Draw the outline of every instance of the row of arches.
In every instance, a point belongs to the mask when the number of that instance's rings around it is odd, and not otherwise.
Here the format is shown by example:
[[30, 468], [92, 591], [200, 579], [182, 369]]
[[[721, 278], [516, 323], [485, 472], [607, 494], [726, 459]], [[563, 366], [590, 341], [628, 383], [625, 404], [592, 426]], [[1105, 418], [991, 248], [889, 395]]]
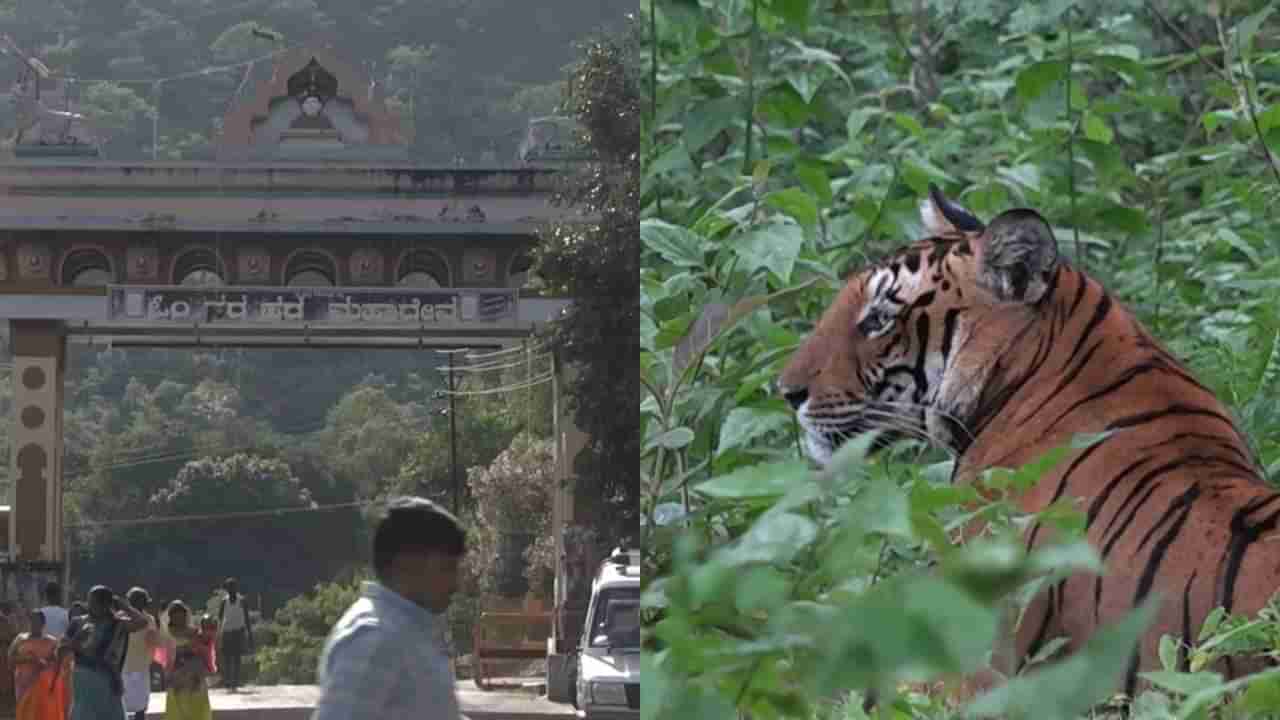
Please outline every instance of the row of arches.
[[[64, 257], [57, 273], [60, 285], [74, 287], [99, 287], [115, 282], [118, 277], [116, 264], [108, 254], [95, 247], [75, 248]], [[228, 283], [228, 273], [225, 261], [212, 247], [194, 246], [180, 251], [171, 264], [168, 281], [173, 285], [214, 286]], [[442, 255], [432, 250], [419, 248], [403, 251], [394, 266], [395, 285], [425, 289], [452, 286], [453, 279], [450, 266]], [[333, 254], [324, 250], [306, 248], [295, 251], [286, 257], [281, 277], [285, 286], [306, 287], [330, 287], [339, 284], [339, 262]], [[508, 270], [508, 287], [521, 287], [525, 283], [530, 264], [529, 258], [521, 253], [513, 259]]]

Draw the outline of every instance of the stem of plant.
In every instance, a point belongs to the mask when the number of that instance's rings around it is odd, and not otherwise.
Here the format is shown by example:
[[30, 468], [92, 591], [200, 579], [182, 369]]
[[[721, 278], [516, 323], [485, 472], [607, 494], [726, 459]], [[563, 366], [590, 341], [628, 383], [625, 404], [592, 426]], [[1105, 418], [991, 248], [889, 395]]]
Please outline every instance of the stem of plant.
[[755, 51], [758, 29], [758, 8], [759, 0], [752, 0], [752, 21], [749, 42], [747, 72], [747, 103], [745, 117], [746, 138], [745, 143], [743, 174], [750, 177], [753, 173], [753, 163], [754, 105], [755, 101], [754, 92], [754, 77]]
[[1082, 252], [1077, 220], [1076, 201], [1074, 148], [1074, 141], [1076, 126], [1073, 117], [1071, 100], [1074, 74], [1074, 54], [1072, 25], [1070, 16], [1073, 8], [1069, 8], [1063, 16], [1066, 22], [1068, 66], [1067, 71], [1066, 111], [1069, 132], [1068, 139], [1068, 179], [1071, 222], [1074, 242], [1076, 261], [1081, 269], [1086, 269], [1086, 259]]

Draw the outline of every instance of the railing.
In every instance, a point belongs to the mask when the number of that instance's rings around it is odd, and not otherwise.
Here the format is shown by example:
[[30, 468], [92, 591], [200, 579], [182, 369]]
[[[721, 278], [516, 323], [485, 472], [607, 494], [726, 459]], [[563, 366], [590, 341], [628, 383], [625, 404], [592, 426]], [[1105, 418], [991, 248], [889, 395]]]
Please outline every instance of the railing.
[[490, 672], [490, 665], [495, 661], [544, 659], [547, 652], [547, 640], [551, 633], [553, 614], [549, 612], [482, 612], [474, 625], [473, 636], [473, 671], [475, 684], [482, 689], [488, 689], [490, 678], [495, 676]]

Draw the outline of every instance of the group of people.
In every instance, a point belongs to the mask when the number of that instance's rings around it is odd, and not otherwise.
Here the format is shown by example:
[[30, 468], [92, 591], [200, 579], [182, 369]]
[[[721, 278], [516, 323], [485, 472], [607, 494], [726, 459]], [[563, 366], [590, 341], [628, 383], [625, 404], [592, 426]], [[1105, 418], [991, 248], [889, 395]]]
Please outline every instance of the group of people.
[[[91, 589], [85, 602], [63, 608], [61, 587], [53, 581], [45, 587], [45, 606], [25, 614], [26, 629], [12, 639], [6, 658], [13, 674], [13, 693], [17, 720], [120, 720], [145, 718], [151, 694], [151, 669], [154, 662], [163, 667], [167, 682], [165, 717], [170, 720], [212, 720], [207, 678], [218, 671], [217, 650], [221, 644], [224, 651], [223, 685], [234, 691], [240, 684], [240, 654], [252, 642], [249, 614], [234, 579], [227, 579], [216, 619], [207, 613], [196, 622], [190, 607], [179, 600], [157, 607], [146, 590], [137, 586], [122, 597], [101, 584]], [[3, 610], [14, 613], [11, 605]]]
[[[144, 720], [150, 695], [150, 668], [154, 661], [164, 666], [168, 682], [165, 715], [169, 720], [212, 720], [207, 677], [218, 671], [231, 691], [240, 685], [240, 654], [253, 646], [249, 615], [234, 580], [227, 580], [218, 611], [196, 620], [190, 608], [180, 601], [171, 602], [159, 612], [145, 589], [133, 587], [123, 598], [104, 585], [91, 588], [86, 603], [75, 603], [69, 611], [61, 606], [61, 587], [51, 582], [45, 592], [47, 605], [26, 614], [29, 627], [12, 641], [9, 657], [21, 720]], [[466, 533], [453, 515], [422, 497], [392, 500], [374, 533], [372, 557], [376, 580], [364, 584], [361, 595], [334, 626], [324, 646], [317, 673], [321, 694], [312, 720], [431, 717], [446, 720], [460, 720], [444, 616], [458, 587], [461, 562], [466, 552]], [[217, 650], [221, 645], [225, 667], [218, 668]]]

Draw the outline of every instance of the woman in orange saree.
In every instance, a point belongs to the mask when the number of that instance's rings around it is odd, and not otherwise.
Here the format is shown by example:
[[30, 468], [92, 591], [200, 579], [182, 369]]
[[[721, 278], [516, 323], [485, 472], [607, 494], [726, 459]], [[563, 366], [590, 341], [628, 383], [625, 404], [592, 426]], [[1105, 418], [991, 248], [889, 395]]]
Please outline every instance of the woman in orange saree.
[[30, 616], [30, 631], [19, 635], [11, 645], [8, 657], [14, 670], [14, 682], [17, 701], [17, 720], [63, 720], [66, 716], [66, 699], [65, 684], [67, 677], [61, 670], [61, 665], [56, 656], [58, 641], [44, 632], [45, 618], [41, 611], [33, 611]]

